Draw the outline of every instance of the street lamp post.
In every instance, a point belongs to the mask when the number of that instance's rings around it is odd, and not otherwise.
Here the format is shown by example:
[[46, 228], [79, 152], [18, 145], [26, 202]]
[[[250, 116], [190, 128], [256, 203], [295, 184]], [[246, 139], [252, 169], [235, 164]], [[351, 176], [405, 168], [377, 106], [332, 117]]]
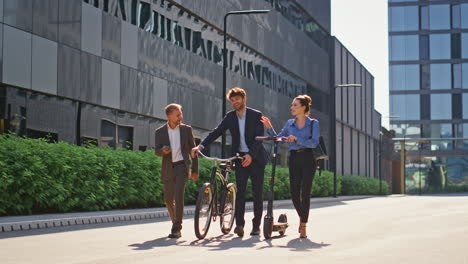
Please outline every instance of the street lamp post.
[[[336, 113], [336, 90], [337, 88], [350, 87], [362, 87], [362, 85], [360, 84], [340, 84], [334, 86], [331, 92], [331, 96], [332, 100], [331, 105], [330, 123], [331, 127], [331, 142], [330, 140], [331, 146], [330, 157], [332, 161], [331, 164], [333, 172], [333, 197], [337, 197], [337, 182], [336, 169], [337, 171], [336, 164], [336, 118], [337, 120]], [[341, 108], [341, 116], [343, 116], [343, 108]], [[343, 105], [342, 101], [341, 104]]]
[[[269, 10], [242, 10], [240, 11], [233, 11], [226, 13], [224, 17], [223, 32], [224, 37], [223, 40], [223, 85], [221, 98], [222, 100], [222, 117], [223, 119], [226, 114], [226, 98], [225, 100], [226, 88], [227, 54], [227, 49], [226, 45], [227, 39], [227, 19], [229, 15], [237, 15], [256, 14], [267, 13], [271, 11]], [[221, 155], [223, 159], [225, 156], [226, 136], [224, 132], [222, 135], [221, 150]]]
[[382, 195], [382, 141], [383, 135], [382, 128], [380, 128], [379, 135], [379, 195]]

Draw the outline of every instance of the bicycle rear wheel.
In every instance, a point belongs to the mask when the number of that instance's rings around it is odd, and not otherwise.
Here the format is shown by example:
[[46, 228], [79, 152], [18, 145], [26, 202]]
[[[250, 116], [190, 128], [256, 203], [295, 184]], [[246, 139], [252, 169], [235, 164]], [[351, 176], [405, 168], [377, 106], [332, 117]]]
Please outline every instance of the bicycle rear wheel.
[[233, 183], [229, 183], [227, 186], [227, 190], [224, 191], [223, 195], [225, 195], [224, 203], [224, 207], [221, 211], [220, 221], [221, 229], [222, 233], [227, 234], [229, 233], [232, 228], [234, 221], [235, 217], [236, 195], [236, 190], [237, 192], [236, 185]]
[[211, 221], [212, 211], [213, 195], [210, 183], [205, 183], [200, 189], [197, 200], [194, 217], [194, 221], [195, 233], [198, 239], [203, 239], [206, 235], [210, 226]]

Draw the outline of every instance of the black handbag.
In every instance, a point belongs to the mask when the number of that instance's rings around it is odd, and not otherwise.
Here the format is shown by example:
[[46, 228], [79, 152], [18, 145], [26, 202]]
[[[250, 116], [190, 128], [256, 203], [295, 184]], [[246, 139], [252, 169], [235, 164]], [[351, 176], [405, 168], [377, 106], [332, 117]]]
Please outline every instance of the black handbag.
[[[324, 159], [328, 159], [328, 156], [324, 140], [322, 136], [319, 136], [319, 142], [315, 148], [312, 148], [313, 154], [315, 159], [318, 160]], [[315, 121], [316, 120], [312, 120], [311, 131], [311, 139], [313, 136], [313, 129]]]

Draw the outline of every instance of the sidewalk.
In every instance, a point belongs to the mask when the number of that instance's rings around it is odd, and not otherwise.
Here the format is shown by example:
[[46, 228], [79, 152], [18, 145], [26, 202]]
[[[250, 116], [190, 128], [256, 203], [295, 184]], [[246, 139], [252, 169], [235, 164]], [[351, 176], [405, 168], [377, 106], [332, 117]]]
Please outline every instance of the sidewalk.
[[[33, 215], [25, 216], [14, 216], [0, 217], [0, 233], [4, 232], [28, 230], [50, 228], [66, 226], [93, 224], [127, 221], [133, 221], [169, 217], [165, 206], [158, 208], [136, 209], [87, 212], [56, 214]], [[317, 198], [311, 198], [311, 204], [337, 202], [375, 197], [376, 196], [342, 196], [335, 198], [331, 197]], [[291, 200], [278, 200], [274, 202], [274, 207], [288, 206], [292, 206]], [[195, 205], [184, 207], [184, 215], [193, 215], [195, 210]], [[253, 202], [246, 202], [246, 210], [253, 210]], [[266, 208], [266, 200], [263, 207]]]

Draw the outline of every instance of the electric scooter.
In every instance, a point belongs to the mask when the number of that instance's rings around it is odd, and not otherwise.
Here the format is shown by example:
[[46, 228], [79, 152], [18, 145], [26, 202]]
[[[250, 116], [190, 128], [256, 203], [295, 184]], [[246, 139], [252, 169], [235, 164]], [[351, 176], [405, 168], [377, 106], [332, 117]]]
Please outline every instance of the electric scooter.
[[273, 148], [272, 173], [270, 180], [270, 187], [268, 196], [268, 200], [267, 213], [264, 218], [263, 231], [265, 239], [270, 239], [272, 235], [272, 232], [279, 232], [280, 236], [284, 235], [288, 226], [286, 214], [281, 214], [278, 219], [278, 223], [274, 224], [273, 210], [274, 190], [275, 174], [276, 162], [278, 147], [278, 143], [283, 142], [287, 139], [283, 137], [270, 136], [264, 137], [266, 136], [257, 136], [255, 140], [264, 141], [273, 141]]

